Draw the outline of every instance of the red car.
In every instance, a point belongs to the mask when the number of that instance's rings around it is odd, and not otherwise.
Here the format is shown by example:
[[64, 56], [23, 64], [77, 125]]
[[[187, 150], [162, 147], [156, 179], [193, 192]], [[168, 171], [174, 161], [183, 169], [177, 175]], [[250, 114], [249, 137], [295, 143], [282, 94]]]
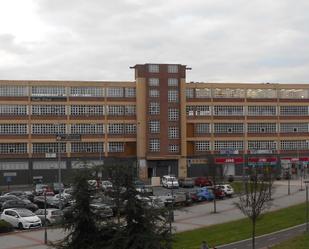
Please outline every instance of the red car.
[[213, 182], [207, 178], [205, 177], [199, 177], [195, 179], [195, 185], [198, 186], [202, 187], [207, 186], [212, 186], [213, 184]]
[[224, 191], [222, 189], [218, 188], [211, 188], [211, 190], [212, 190], [214, 194], [217, 199], [223, 199], [226, 195]]

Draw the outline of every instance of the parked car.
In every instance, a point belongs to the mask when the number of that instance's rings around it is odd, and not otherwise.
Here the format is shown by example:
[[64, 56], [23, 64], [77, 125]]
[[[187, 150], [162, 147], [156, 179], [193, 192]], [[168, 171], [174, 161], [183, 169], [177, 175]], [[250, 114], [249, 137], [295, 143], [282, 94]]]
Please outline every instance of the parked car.
[[12, 208], [22, 208], [30, 210], [34, 212], [35, 211], [38, 209], [38, 206], [35, 204], [26, 199], [27, 200], [9, 200], [3, 203], [2, 204], [2, 210]]
[[20, 229], [28, 229], [32, 228], [41, 227], [42, 226], [40, 218], [28, 209], [21, 209], [14, 208], [10, 209], [5, 209], [1, 215], [1, 219], [4, 220], [9, 223], [14, 227], [16, 227]]
[[224, 191], [220, 188], [216, 187], [207, 187], [212, 190], [213, 193], [217, 199], [224, 199], [224, 198], [226, 195]]
[[135, 180], [134, 183], [136, 191], [144, 195], [149, 195], [147, 196], [153, 195], [153, 188], [150, 186], [145, 185], [145, 183], [139, 180]]
[[221, 185], [216, 185], [216, 187], [222, 189], [225, 193], [226, 196], [231, 197], [232, 197], [234, 193], [234, 189], [228, 184], [219, 184]]
[[179, 186], [181, 187], [185, 187], [183, 188], [187, 187], [192, 188], [194, 187], [194, 180], [191, 178], [180, 178], [179, 181]]
[[46, 184], [37, 184], [35, 185], [34, 194], [37, 195], [41, 195], [45, 192], [53, 192], [51, 188]]
[[7, 201], [12, 200], [21, 200], [20, 198], [14, 195], [4, 195], [0, 196], [0, 209], [2, 209], [2, 204]]
[[184, 191], [180, 191], [182, 192], [176, 192], [172, 194], [174, 195], [169, 194], [164, 196], [158, 196], [159, 199], [167, 206], [171, 205], [172, 204], [176, 206], [179, 205], [186, 206], [190, 204], [192, 202], [190, 197], [188, 193]]
[[28, 199], [28, 195], [23, 191], [13, 191], [6, 193], [2, 196], [11, 196], [11, 195], [19, 197], [21, 199]]
[[162, 177], [162, 183], [163, 187], [170, 188], [177, 188], [179, 187], [179, 183], [176, 177], [174, 176], [166, 175]]
[[203, 201], [205, 200], [210, 201], [214, 199], [214, 195], [211, 190], [210, 191], [207, 187], [204, 187], [197, 189], [195, 193], [191, 194], [196, 196], [193, 198], [198, 201]]
[[55, 194], [58, 194], [61, 190], [61, 193], [64, 189], [64, 187], [63, 183], [58, 184], [60, 183], [58, 182], [54, 182], [53, 185], [53, 189], [52, 189]]
[[96, 200], [93, 200], [93, 201], [90, 205], [91, 208], [95, 214], [101, 218], [109, 218], [113, 216], [113, 211], [111, 207], [106, 204]]
[[46, 222], [45, 219], [45, 209], [38, 209], [35, 213], [41, 220], [42, 224], [45, 224], [45, 221], [47, 225], [56, 224], [58, 224], [62, 222], [63, 218], [64, 215], [62, 211], [58, 209], [49, 208], [47, 209], [46, 210]]
[[107, 191], [112, 190], [113, 186], [111, 182], [107, 180], [101, 182], [101, 186], [103, 191]]
[[211, 186], [213, 185], [213, 182], [209, 179], [206, 177], [197, 177], [195, 180], [195, 185], [200, 187]]

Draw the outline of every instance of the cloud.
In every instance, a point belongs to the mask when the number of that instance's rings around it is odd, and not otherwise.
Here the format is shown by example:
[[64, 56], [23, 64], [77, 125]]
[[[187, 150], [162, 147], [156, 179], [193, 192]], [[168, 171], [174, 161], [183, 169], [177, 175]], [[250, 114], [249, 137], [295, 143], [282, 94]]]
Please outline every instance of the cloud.
[[11, 34], [0, 34], [2, 56], [15, 56], [8, 67], [0, 63], [0, 74], [2, 78], [19, 79], [29, 78], [38, 79], [106, 80], [133, 80], [134, 74], [128, 67], [138, 63], [154, 62], [187, 64], [194, 69], [188, 73], [188, 81], [223, 82], [308, 82], [309, 76], [308, 68], [309, 60], [309, 18], [307, 14], [309, 7], [309, 1], [300, 0], [296, 3], [288, 0], [275, 1], [263, 0], [236, 0], [232, 1], [220, 0], [159, 0], [155, 1], [145, 0], [116, 0], [112, 1], [88, 0], [22, 0], [30, 6], [25, 14], [33, 20], [28, 27], [30, 36], [26, 37], [13, 22]]

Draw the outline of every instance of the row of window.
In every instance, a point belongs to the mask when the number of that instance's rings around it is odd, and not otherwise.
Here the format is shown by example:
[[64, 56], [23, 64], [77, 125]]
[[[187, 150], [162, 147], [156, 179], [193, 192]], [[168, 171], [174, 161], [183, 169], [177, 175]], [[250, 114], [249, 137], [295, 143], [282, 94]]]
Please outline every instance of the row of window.
[[[68, 106], [62, 105], [30, 105], [31, 115], [60, 115], [83, 116], [98, 116], [102, 115], [121, 116], [126, 115], [131, 116], [136, 114], [136, 105], [106, 105], [108, 106], [102, 105], [72, 105]], [[29, 115], [28, 105], [0, 105], [0, 115]]]
[[[247, 141], [247, 146], [248, 150], [278, 150], [276, 149], [285, 150], [308, 150], [309, 148], [309, 141], [307, 140], [281, 140], [280, 143], [280, 148], [278, 148], [278, 145], [276, 141], [261, 141], [257, 140], [259, 141]], [[217, 151], [224, 150], [243, 150], [244, 148], [244, 141], [214, 141], [214, 142], [213, 146], [210, 141], [196, 141], [195, 143], [194, 141], [195, 151], [201, 152], [199, 151], [209, 151], [213, 150]]]
[[[72, 124], [68, 125], [67, 130], [65, 124], [47, 124], [42, 123], [38, 124], [31, 124], [31, 134], [43, 135], [52, 134], [67, 134], [65, 133], [73, 134], [106, 134], [104, 133], [111, 134], [136, 134], [136, 124], [132, 124], [114, 123], [106, 125], [102, 124]], [[24, 134], [28, 134], [28, 124], [0, 124], [0, 134], [5, 135]], [[104, 130], [106, 126], [106, 131]]]
[[[160, 139], [154, 138], [149, 140], [149, 152], [160, 152]], [[177, 144], [169, 144], [168, 147], [168, 151], [171, 153], [178, 153], [179, 151], [179, 145]]]
[[[151, 87], [159, 87], [160, 85], [160, 79], [158, 78], [148, 78], [148, 86]], [[176, 78], [168, 78], [167, 81], [169, 87], [178, 87], [179, 85], [179, 80]]]
[[186, 88], [186, 96], [189, 100], [189, 98], [241, 98], [264, 99], [272, 99], [276, 98], [285, 99], [309, 99], [309, 89], [253, 89], [231, 88]]
[[309, 106], [279, 106], [277, 109], [277, 106], [220, 106], [213, 106], [213, 108], [208, 105], [187, 105], [186, 110], [187, 116], [208, 116], [212, 115], [217, 116], [240, 116], [244, 115], [253, 116], [273, 116], [277, 115], [288, 116], [300, 116], [309, 115]]
[[[69, 144], [63, 143], [32, 143], [32, 153], [55, 153], [59, 152], [59, 151], [63, 153], [67, 152], [78, 153], [101, 153], [105, 151], [103, 142], [72, 142], [69, 149]], [[28, 153], [29, 149], [27, 143], [0, 143], [0, 154], [23, 154]], [[107, 145], [107, 152], [124, 152], [124, 146], [125, 146], [123, 142], [108, 142]]]
[[[160, 65], [158, 64], [148, 64], [148, 72], [153, 73], [159, 73], [160, 71]], [[170, 73], [178, 73], [178, 65], [174, 64], [169, 64], [171, 65], [167, 65], [167, 72]]]
[[31, 87], [18, 85], [0, 85], [0, 96], [22, 96], [43, 97], [63, 97], [67, 96], [78, 97], [100, 97], [123, 98], [123, 97], [130, 98], [136, 98], [136, 89], [127, 87], [110, 87], [106, 88], [100, 87], [75, 87], [53, 86], [31, 86]]
[[249, 123], [246, 125], [242, 123], [214, 123], [212, 127], [210, 123], [196, 123], [195, 126], [195, 134], [208, 134], [212, 132], [217, 133], [244, 133], [244, 130], [249, 133], [275, 133], [278, 131], [282, 133], [303, 132], [309, 132], [309, 123], [281, 123], [277, 125], [277, 123]]

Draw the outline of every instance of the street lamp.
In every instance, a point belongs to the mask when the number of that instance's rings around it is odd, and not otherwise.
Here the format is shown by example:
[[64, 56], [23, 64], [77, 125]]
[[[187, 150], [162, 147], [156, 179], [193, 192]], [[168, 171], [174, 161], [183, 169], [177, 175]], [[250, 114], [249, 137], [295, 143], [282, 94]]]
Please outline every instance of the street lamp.
[[47, 199], [46, 201], [46, 189], [44, 192], [44, 244], [47, 244], [47, 219], [46, 215], [47, 217], [46, 203]]
[[56, 137], [57, 143], [58, 160], [58, 177], [59, 193], [59, 209], [62, 209], [62, 201], [61, 196], [62, 186], [61, 181], [62, 183], [61, 176], [61, 142], [60, 144], [61, 138], [60, 129], [60, 125], [58, 122], [57, 127], [58, 125], [57, 133], [58, 133]]
[[309, 233], [309, 207], [308, 198], [308, 194], [309, 180], [305, 180], [304, 182], [306, 186], [306, 232]]

